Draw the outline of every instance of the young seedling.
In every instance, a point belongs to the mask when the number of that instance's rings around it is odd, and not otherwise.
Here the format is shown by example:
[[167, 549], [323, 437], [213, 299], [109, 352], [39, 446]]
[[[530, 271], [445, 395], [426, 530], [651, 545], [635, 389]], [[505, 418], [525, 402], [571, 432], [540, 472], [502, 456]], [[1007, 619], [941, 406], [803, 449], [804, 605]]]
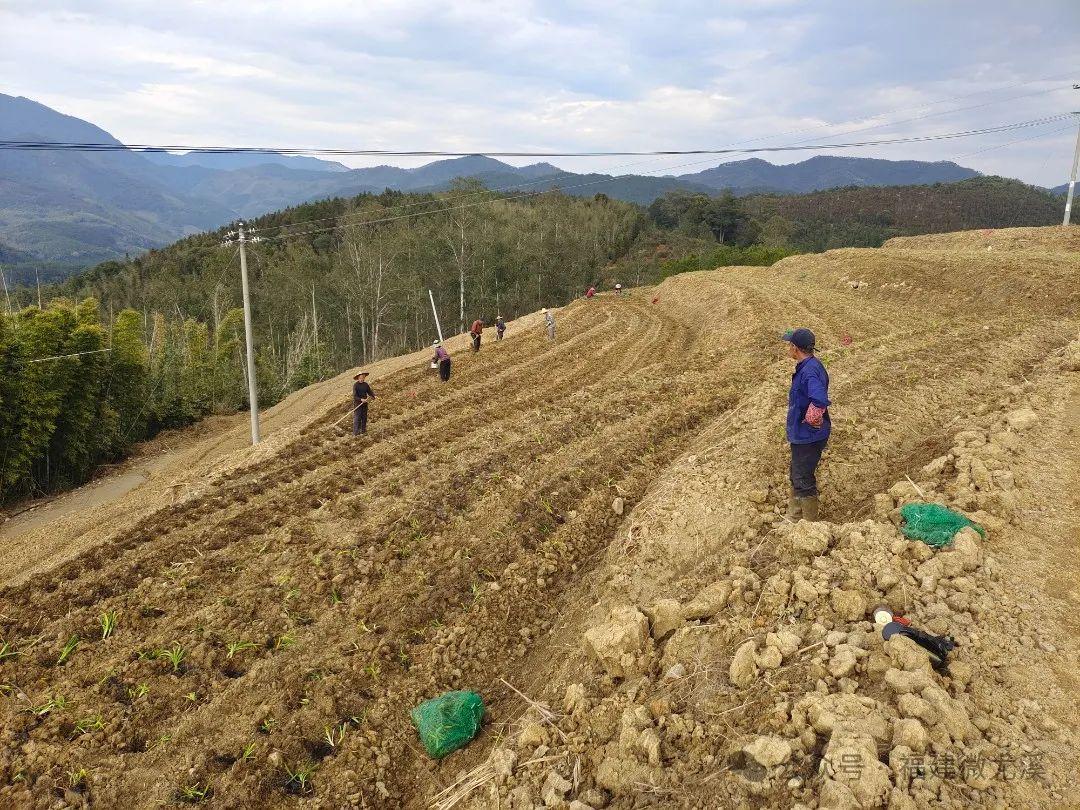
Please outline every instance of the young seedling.
[[312, 792], [312, 786], [311, 777], [318, 766], [312, 763], [300, 764], [294, 770], [286, 764], [284, 768], [288, 777], [286, 786], [301, 794], [307, 794]]
[[377, 662], [372, 662], [364, 668], [364, 672], [374, 681], [378, 681], [381, 671]]
[[62, 649], [59, 657], [57, 660], [57, 665], [63, 665], [79, 645], [81, 639], [76, 635], [72, 635], [65, 644]]
[[116, 610], [102, 612], [99, 617], [102, 630], [102, 640], [106, 639], [112, 634], [116, 627], [118, 615]]
[[69, 785], [73, 790], [83, 785], [88, 775], [87, 769], [79, 767], [81, 768], [70, 770], [68, 771]]
[[101, 715], [96, 715], [91, 717], [83, 718], [75, 723], [73, 737], [77, 736], [97, 730], [102, 730], [105, 728]]
[[283, 650], [287, 649], [295, 644], [295, 638], [287, 633], [278, 638], [275, 644], [275, 650]]
[[268, 735], [272, 733], [276, 725], [276, 720], [272, 717], [268, 717], [260, 724], [259, 728], [260, 732]]
[[183, 801], [193, 803], [199, 803], [205, 800], [210, 795], [211, 787], [209, 782], [204, 786], [197, 782], [193, 785], [182, 786], [180, 789], [180, 796]]
[[0, 640], [0, 663], [7, 659], [20, 655], [19, 651], [15, 649], [14, 645], [9, 642]]
[[227, 658], [232, 659], [236, 654], [256, 647], [257, 646], [254, 642], [246, 641], [235, 641], [229, 643], [227, 646]]
[[186, 694], [185, 697], [188, 700], [192, 702], [197, 702], [198, 697], [196, 692], [193, 691]]
[[127, 694], [129, 699], [133, 701], [145, 695], [150, 691], [148, 685], [141, 683], [136, 686], [127, 688]]
[[31, 707], [30, 712], [38, 716], [43, 716], [53, 711], [64, 711], [70, 707], [69, 701], [62, 695], [55, 695], [40, 705], [35, 707]]
[[348, 725], [346, 721], [333, 726], [324, 726], [324, 733], [323, 738], [331, 748], [336, 748], [343, 741]]
[[251, 741], [244, 749], [239, 759], [243, 762], [249, 761], [253, 756], [257, 746], [257, 741]]
[[166, 659], [172, 666], [172, 670], [174, 673], [179, 671], [180, 666], [186, 654], [179, 642], [175, 642], [172, 649], [161, 649], [156, 652], [156, 657]]
[[337, 589], [333, 588], [331, 592], [331, 601], [332, 605], [337, 605], [341, 603], [342, 599]]

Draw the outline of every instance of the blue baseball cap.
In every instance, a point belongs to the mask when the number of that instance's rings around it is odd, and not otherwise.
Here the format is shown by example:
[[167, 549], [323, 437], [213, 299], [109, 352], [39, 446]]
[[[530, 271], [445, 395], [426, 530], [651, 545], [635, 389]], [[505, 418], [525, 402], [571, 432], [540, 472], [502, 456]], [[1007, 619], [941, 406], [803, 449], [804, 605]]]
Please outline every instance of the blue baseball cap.
[[814, 351], [816, 340], [814, 333], [810, 330], [805, 328], [800, 328], [792, 330], [788, 330], [780, 337], [783, 341], [791, 343], [801, 350], [809, 352]]

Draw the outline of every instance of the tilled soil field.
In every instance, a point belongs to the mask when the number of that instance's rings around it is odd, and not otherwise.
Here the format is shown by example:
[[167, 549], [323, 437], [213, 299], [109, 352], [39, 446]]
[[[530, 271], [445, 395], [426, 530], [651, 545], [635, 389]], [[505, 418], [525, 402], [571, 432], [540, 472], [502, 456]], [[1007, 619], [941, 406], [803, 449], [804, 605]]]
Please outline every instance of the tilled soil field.
[[[1044, 486], [1075, 494], [1076, 445], [1057, 451], [1080, 367], [1077, 245], [1061, 228], [895, 239], [882, 250], [848, 250], [786, 260], [771, 268], [730, 268], [675, 277], [656, 288], [572, 305], [558, 312], [559, 342], [550, 345], [533, 318], [510, 325], [510, 339], [456, 355], [452, 380], [440, 385], [422, 360], [378, 379], [369, 437], [356, 440], [334, 421], [346, 408], [348, 389], [329, 396], [270, 452], [246, 455], [173, 504], [154, 509], [77, 556], [0, 592], [0, 807], [147, 807], [194, 802], [223, 807], [472, 807], [963, 806], [1064, 806], [1075, 790], [1076, 628], [1053, 623], [1079, 600], [1074, 587], [1044, 588], [1046, 572], [1074, 563], [1077, 511], [1061, 510], [1051, 544], [1034, 541], [1048, 517], [1032, 503], [1029, 446], [1062, 453]], [[782, 426], [790, 370], [776, 336], [796, 324], [814, 328], [832, 379], [834, 434], [822, 470], [826, 523], [793, 525], [784, 518], [786, 460]], [[417, 702], [457, 687], [479, 691], [489, 711], [483, 732], [470, 746], [436, 764], [425, 755], [408, 718]], [[939, 500], [971, 514], [989, 533], [937, 554], [898, 535], [896, 508], [910, 499]], [[950, 678], [933, 673], [913, 649], [882, 640], [866, 619], [878, 600], [961, 642]], [[975, 755], [1040, 762], [1041, 773], [936, 773], [926, 761]]]

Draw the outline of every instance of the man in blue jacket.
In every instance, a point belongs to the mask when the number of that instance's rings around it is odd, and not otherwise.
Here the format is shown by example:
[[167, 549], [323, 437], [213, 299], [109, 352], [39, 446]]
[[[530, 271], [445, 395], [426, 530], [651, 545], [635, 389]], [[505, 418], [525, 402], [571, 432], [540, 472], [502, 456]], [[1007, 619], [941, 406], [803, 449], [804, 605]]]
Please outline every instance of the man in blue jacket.
[[799, 328], [784, 334], [783, 338], [789, 345], [789, 354], [796, 364], [789, 393], [786, 432], [791, 448], [790, 478], [792, 490], [788, 516], [794, 520], [801, 518], [811, 521], [818, 520], [819, 504], [815, 472], [831, 431], [828, 391], [829, 378], [823, 363], [815, 355], [815, 336], [809, 329]]

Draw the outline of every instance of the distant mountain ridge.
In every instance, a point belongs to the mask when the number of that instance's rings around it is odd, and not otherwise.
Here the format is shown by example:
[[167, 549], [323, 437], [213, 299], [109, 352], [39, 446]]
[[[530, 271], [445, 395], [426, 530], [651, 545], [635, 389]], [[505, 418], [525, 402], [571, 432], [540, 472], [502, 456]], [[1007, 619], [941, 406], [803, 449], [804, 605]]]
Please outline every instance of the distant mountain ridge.
[[[933, 184], [977, 177], [979, 173], [950, 162], [893, 161], [852, 157], [816, 156], [798, 163], [778, 166], [757, 158], [725, 163], [705, 170], [679, 176], [582, 174], [564, 171], [547, 162], [518, 167], [481, 155], [439, 160], [412, 169], [386, 165], [351, 170], [338, 162], [303, 156], [244, 153], [117, 152], [0, 151], [0, 237], [9, 257], [17, 255], [13, 276], [25, 278], [32, 263], [47, 277], [61, 276], [103, 260], [164, 245], [189, 234], [318, 199], [394, 190], [418, 192], [445, 190], [458, 178], [475, 178], [494, 190], [525, 193], [557, 188], [576, 196], [604, 195], [645, 205], [672, 189], [714, 195], [727, 189], [740, 196], [759, 193], [800, 194], [834, 187]], [[121, 143], [104, 129], [25, 98], [0, 94], [0, 138]]]

